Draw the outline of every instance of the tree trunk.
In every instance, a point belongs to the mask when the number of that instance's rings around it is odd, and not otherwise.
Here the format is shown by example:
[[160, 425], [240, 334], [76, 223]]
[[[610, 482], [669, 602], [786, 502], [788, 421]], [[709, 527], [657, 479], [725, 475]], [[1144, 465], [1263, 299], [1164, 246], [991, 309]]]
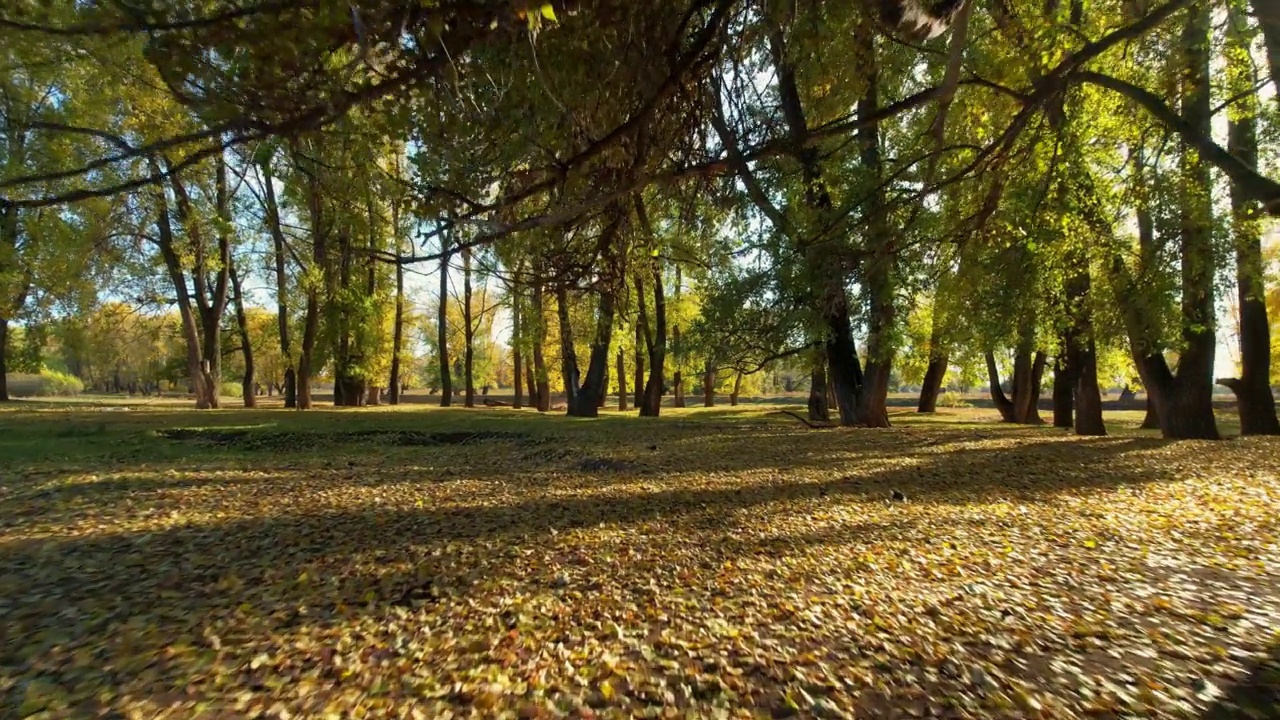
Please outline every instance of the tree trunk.
[[[677, 321], [671, 324], [671, 350], [674, 367], [672, 384], [673, 396], [673, 406], [679, 408], [686, 407], [685, 389], [682, 368], [684, 359], [683, 346], [681, 340], [680, 327]], [[679, 308], [681, 298], [683, 281], [681, 264], [675, 262], [674, 267], [675, 280], [673, 294], [675, 305]]]
[[1157, 407], [1152, 394], [1149, 389], [1146, 394], [1146, 413], [1139, 429], [1152, 429], [1157, 430], [1161, 428]]
[[7, 343], [8, 337], [9, 321], [7, 317], [0, 316], [0, 402], [7, 402], [11, 400], [8, 389], [7, 380], [8, 365], [7, 364]]
[[1253, 13], [1262, 32], [1271, 77], [1275, 86], [1275, 97], [1280, 103], [1280, 8], [1274, 0], [1250, 0]]
[[[1241, 369], [1239, 378], [1218, 379], [1218, 383], [1230, 388], [1236, 396], [1242, 435], [1280, 435], [1280, 422], [1277, 418], [1275, 401], [1270, 385], [1271, 363], [1271, 338], [1264, 283], [1265, 271], [1259, 222], [1249, 216], [1257, 211], [1256, 204], [1247, 199], [1243, 188], [1233, 182], [1231, 187], [1232, 227], [1235, 243], [1239, 316]], [[1258, 166], [1257, 99], [1255, 94], [1238, 103], [1238, 116], [1228, 121], [1229, 151], [1252, 169]], [[1248, 48], [1237, 27], [1243, 19], [1234, 17], [1234, 11], [1230, 20], [1232, 28], [1228, 38], [1246, 58]], [[1271, 22], [1280, 21], [1280, 10], [1272, 10]], [[1269, 51], [1276, 51], [1270, 44], [1274, 38], [1268, 38]], [[1264, 26], [1267, 18], [1259, 17]], [[1245, 67], [1245, 76], [1251, 75]]]
[[187, 371], [198, 410], [210, 408], [202, 362], [201, 338], [185, 273], [176, 249], [168, 203], [164, 191], [160, 190], [156, 195], [159, 206], [157, 213], [157, 244], [175, 292], [185, 348]]
[[229, 269], [229, 274], [245, 369], [242, 381], [242, 394], [244, 406], [248, 408], [256, 408], [256, 389], [254, 356], [250, 336], [247, 317], [244, 305], [241, 281], [233, 264]]
[[606, 288], [601, 293], [596, 332], [592, 344], [587, 374], [581, 388], [577, 388], [572, 400], [568, 403], [568, 415], [580, 417], [597, 417], [607, 381], [610, 345], [615, 309], [615, 292], [610, 288]]
[[472, 303], [471, 266], [471, 251], [470, 247], [464, 247], [462, 253], [464, 294], [463, 292], [464, 350], [464, 380], [465, 384], [464, 407], [473, 408], [475, 398], [474, 375], [474, 336], [475, 332]]
[[986, 361], [992, 399], [1004, 422], [1009, 423], [1035, 425], [1044, 424], [1039, 415], [1038, 404], [1043, 372], [1046, 362], [1046, 355], [1040, 351], [1033, 354], [1028, 350], [1019, 350], [1015, 357], [1011, 397], [1006, 395], [1001, 387], [998, 370], [994, 355], [991, 351], [986, 351]]
[[532, 359], [525, 359], [525, 374], [526, 386], [528, 390], [529, 406], [536, 409], [540, 406], [537, 388], [534, 365]]
[[545, 334], [545, 315], [542, 286], [538, 282], [533, 289], [533, 307], [534, 323], [533, 354], [537, 396], [537, 408], [539, 412], [548, 412], [550, 408], [550, 396], [549, 379], [544, 356]]
[[1102, 436], [1107, 434], [1102, 414], [1101, 395], [1097, 379], [1096, 342], [1091, 328], [1086, 331], [1084, 344], [1076, 353], [1077, 364], [1075, 373], [1077, 410], [1075, 417], [1075, 434], [1081, 436]]
[[598, 401], [598, 408], [602, 409], [606, 407], [608, 402], [611, 376], [610, 358], [606, 352], [606, 361], [603, 381], [600, 390]]
[[[635, 332], [633, 380], [634, 397], [632, 402], [636, 408], [640, 408], [643, 403], [645, 376], [646, 339], [644, 326], [638, 317], [636, 324]], [[642, 285], [637, 284], [637, 291], [639, 298], [639, 303], [643, 306]], [[640, 317], [643, 317], [643, 307], [641, 307]]]
[[510, 296], [512, 305], [512, 338], [511, 343], [513, 370], [513, 409], [521, 409], [523, 405], [522, 359], [521, 350], [522, 341], [521, 336], [522, 332], [519, 295], [513, 289]]
[[743, 375], [743, 372], [740, 370], [735, 373], [735, 379], [732, 391], [730, 397], [730, 405], [736, 407], [738, 403]]
[[1075, 423], [1074, 414], [1074, 395], [1076, 383], [1075, 371], [1078, 360], [1077, 353], [1070, 347], [1075, 341], [1065, 332], [1055, 359], [1053, 390], [1053, 425], [1058, 428], [1072, 429]]
[[714, 394], [716, 373], [714, 364], [712, 358], [707, 358], [706, 365], [703, 375], [703, 403], [704, 407], [714, 407], [715, 401]]
[[[1216, 341], [1216, 319], [1214, 289], [1215, 264], [1212, 231], [1213, 223], [1209, 166], [1190, 145], [1183, 142], [1180, 168], [1183, 199], [1181, 203], [1182, 349], [1174, 382], [1159, 394], [1169, 396], [1160, 411], [1165, 436], [1172, 439], [1218, 439], [1212, 396]], [[1210, 11], [1206, 5], [1194, 4], [1188, 9], [1181, 47], [1185, 58], [1183, 90], [1183, 119], [1205, 137], [1210, 135], [1211, 103], [1209, 72]]]
[[808, 402], [808, 419], [815, 422], [828, 422], [830, 418], [830, 412], [828, 403], [827, 390], [828, 384], [824, 359], [818, 356], [811, 369], [810, 391]]
[[618, 408], [619, 412], [626, 412], [628, 409], [628, 395], [625, 362], [625, 353], [622, 347], [619, 347], [616, 359], [616, 373], [618, 389]]
[[[917, 413], [932, 413], [936, 412], [937, 403], [947, 368], [949, 359], [946, 355], [932, 356], [927, 367], [922, 386]], [[931, 348], [936, 347], [931, 341]]]
[[[803, 232], [786, 227], [778, 230], [790, 230], [812, 277], [811, 299], [827, 330], [826, 353], [842, 425], [848, 426], [862, 424], [861, 410], [864, 381], [861, 365], [853, 338], [848, 295], [846, 288], [846, 261], [835, 252], [831, 243], [816, 242]], [[834, 206], [824, 180], [818, 150], [808, 142], [810, 136], [795, 70], [786, 51], [786, 23], [778, 23], [769, 39], [780, 104], [795, 158], [800, 167], [804, 190], [804, 207], [817, 221], [805, 224], [816, 229], [834, 214]]]
[[[396, 291], [391, 363], [388, 383], [389, 395], [388, 399], [390, 405], [399, 405], [401, 400], [401, 357], [403, 342], [404, 304], [404, 270], [400, 260], [400, 246], [397, 238], [396, 257]], [[392, 227], [399, 227], [394, 222]]]
[[450, 253], [448, 247], [448, 240], [442, 236], [443, 249], [439, 269], [440, 274], [437, 328], [437, 335], [441, 396], [440, 407], [451, 407], [453, 395], [451, 371], [448, 344], [448, 322], [447, 318], [448, 300], [448, 277]]
[[562, 380], [568, 409], [575, 407], [579, 386], [580, 373], [578, 367], [570, 315], [568, 292], [567, 286], [562, 283], [556, 288], [556, 298], [562, 368]]
[[266, 202], [267, 224], [273, 239], [277, 310], [277, 319], [281, 353], [285, 367], [284, 376], [284, 407], [289, 408], [296, 408], [298, 403], [297, 392], [297, 381], [292, 353], [290, 334], [288, 291], [288, 280], [286, 272], [286, 246], [285, 237], [282, 229], [270, 166], [270, 161], [262, 162], [263, 183]]
[[[654, 306], [654, 332], [651, 340], [645, 332], [649, 353], [649, 374], [639, 415], [645, 417], [659, 417], [661, 409], [661, 403], [664, 392], [664, 370], [667, 345], [667, 333], [665, 291], [663, 284], [662, 269], [659, 257], [653, 257], [652, 262], [651, 278], [653, 282]], [[642, 223], [648, 226], [647, 220]], [[638, 290], [642, 290], [638, 283]]]
[[874, 187], [870, 194], [866, 215], [873, 251], [864, 264], [864, 280], [868, 301], [868, 320], [867, 359], [860, 415], [863, 423], [870, 427], [890, 427], [887, 404], [893, 356], [892, 333], [895, 318], [893, 276], [896, 255], [893, 231], [886, 219], [886, 200], [883, 181], [883, 166], [877, 117], [879, 112], [878, 82], [879, 74], [873, 33], [865, 26], [855, 32], [859, 54], [866, 70], [866, 91], [856, 104], [857, 115], [862, 124], [858, 132], [861, 164]]
[[993, 352], [988, 350], [985, 354], [991, 398], [1004, 423], [1016, 423], [1014, 404], [1005, 394], [1001, 385], [998, 368]]
[[296, 382], [296, 407], [300, 410], [312, 409], [312, 361], [319, 332], [319, 311], [318, 288], [310, 287], [307, 293], [301, 351], [299, 355]]

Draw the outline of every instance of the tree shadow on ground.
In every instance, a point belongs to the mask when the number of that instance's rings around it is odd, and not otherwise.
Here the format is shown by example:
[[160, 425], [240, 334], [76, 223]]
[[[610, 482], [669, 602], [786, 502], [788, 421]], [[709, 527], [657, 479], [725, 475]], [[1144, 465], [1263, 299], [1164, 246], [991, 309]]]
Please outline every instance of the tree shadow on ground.
[[[252, 494], [252, 507], [219, 509], [217, 495], [197, 500], [218, 511], [198, 520], [131, 529], [129, 525], [48, 532], [61, 521], [58, 497], [0, 496], [0, 514], [13, 519], [0, 538], [0, 638], [0, 676], [41, 677], [57, 686], [74, 687], [87, 672], [116, 687], [136, 682], [141, 671], [179, 687], [206, 669], [189, 656], [165, 650], [178, 641], [198, 644], [209, 625], [228, 618], [260, 635], [312, 632], [399, 607], [461, 602], [482, 584], [503, 583], [513, 592], [554, 592], [559, 581], [552, 568], [528, 565], [523, 552], [556, 547], [564, 536], [598, 527], [661, 525], [665, 534], [697, 536], [736, 514], [748, 515], [829, 499], [884, 502], [890, 488], [905, 491], [916, 504], [963, 505], [999, 499], [1049, 503], [1059, 491], [1110, 488], [1172, 479], [1174, 471], [1119, 462], [1126, 454], [1163, 447], [1158, 441], [1131, 439], [1064, 443], [1029, 441], [1009, 447], [951, 449], [968, 442], [963, 434], [928, 434], [880, 433], [874, 448], [858, 448], [855, 435], [767, 431], [702, 435], [689, 443], [680, 432], [656, 426], [641, 437], [583, 433], [574, 442], [602, 441], [594, 452], [644, 455], [637, 443], [658, 437], [671, 473], [654, 477], [621, 476], [618, 484], [645, 482], [652, 487], [615, 492], [604, 482], [597, 494], [552, 494], [522, 477], [558, 467], [556, 459], [504, 477], [489, 474], [499, 460], [477, 469], [466, 455], [422, 451], [453, 466], [455, 480], [488, 483], [507, 491], [451, 498], [457, 502], [414, 505], [403, 493], [429, 478], [404, 472], [392, 477], [361, 474], [360, 468], [282, 467], [265, 460], [256, 465], [267, 481], [237, 478], [224, 490]], [[175, 509], [201, 481], [121, 478], [66, 490], [104, 514], [135, 513], [142, 519]], [[902, 520], [841, 529], [838, 541], [857, 544], [922, 530], [915, 521]], [[742, 555], [778, 552], [778, 547], [734, 545], [727, 534], [705, 549], [705, 569]], [[683, 475], [710, 471], [757, 474], [698, 486], [680, 482]], [[342, 500], [362, 488], [383, 491], [345, 506], [312, 502], [311, 490]], [[0, 684], [0, 709], [17, 707], [24, 691], [22, 683]], [[37, 520], [45, 526], [38, 536], [14, 537]], [[155, 503], [148, 493], [172, 494], [167, 503]], [[140, 669], [126, 660], [130, 657], [149, 658]], [[273, 472], [287, 472], [295, 479], [270, 480]], [[74, 653], [85, 646], [97, 646], [85, 657]], [[822, 535], [790, 542], [825, 542]], [[661, 577], [663, 585], [678, 585], [676, 577]], [[204, 487], [221, 488], [215, 476]], [[598, 480], [586, 474], [584, 488]]]
[[1202, 715], [1202, 720], [1268, 720], [1280, 718], [1280, 643], [1270, 646], [1266, 656], [1252, 665], [1245, 680], [1227, 689]]

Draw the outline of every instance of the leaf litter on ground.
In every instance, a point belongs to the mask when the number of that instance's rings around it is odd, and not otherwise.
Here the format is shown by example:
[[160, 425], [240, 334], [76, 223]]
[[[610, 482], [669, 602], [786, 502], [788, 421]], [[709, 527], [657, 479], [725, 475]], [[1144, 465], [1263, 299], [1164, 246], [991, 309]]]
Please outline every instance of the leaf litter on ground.
[[1138, 437], [1081, 440], [1043, 432], [914, 427], [881, 431], [807, 431], [784, 424], [642, 424], [557, 425], [544, 456], [519, 443], [372, 446], [338, 442], [292, 453], [269, 442], [259, 454], [196, 447], [184, 458], [5, 471], [0, 499], [0, 715], [7, 717], [466, 717], [1197, 717], [1211, 707], [1255, 712], [1276, 698], [1276, 676], [1257, 673], [1280, 642], [1280, 579], [1277, 574], [1280, 444], [1273, 440], [1170, 444]]

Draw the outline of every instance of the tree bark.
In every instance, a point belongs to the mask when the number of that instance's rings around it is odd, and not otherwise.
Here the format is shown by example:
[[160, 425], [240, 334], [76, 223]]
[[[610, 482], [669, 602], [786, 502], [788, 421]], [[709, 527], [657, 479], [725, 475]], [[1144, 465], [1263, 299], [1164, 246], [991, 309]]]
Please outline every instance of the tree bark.
[[1280, 102], [1280, 8], [1274, 0], [1251, 0], [1251, 6], [1255, 17], [1262, 32], [1271, 77], [1276, 90], [1275, 95], [1277, 102]]
[[885, 215], [886, 210], [879, 128], [876, 118], [879, 112], [878, 82], [879, 76], [873, 32], [866, 26], [856, 31], [858, 50], [866, 68], [866, 92], [856, 103], [856, 113], [862, 124], [858, 132], [861, 164], [874, 187], [870, 194], [867, 218], [870, 240], [873, 244], [871, 257], [864, 265], [864, 279], [868, 302], [868, 321], [867, 360], [860, 416], [863, 423], [870, 427], [890, 427], [887, 403], [894, 349], [892, 345], [892, 330], [895, 319], [893, 273], [896, 256], [894, 236]]
[[580, 417], [597, 417], [607, 381], [610, 343], [615, 311], [615, 293], [610, 287], [601, 291], [595, 336], [593, 339], [587, 373], [581, 387], [577, 389], [573, 399], [569, 404], [569, 415]]
[[269, 159], [261, 164], [266, 205], [267, 224], [273, 240], [274, 252], [274, 265], [276, 285], [277, 319], [281, 353], [285, 367], [283, 380], [284, 388], [284, 407], [289, 408], [296, 408], [298, 403], [297, 394], [297, 378], [291, 344], [290, 333], [288, 291], [288, 280], [286, 270], [286, 243], [280, 220], [278, 205], [275, 194]]
[[9, 402], [11, 399], [9, 393], [7, 382], [8, 363], [7, 342], [8, 338], [9, 322], [8, 318], [0, 316], [0, 402]]
[[[1236, 396], [1242, 435], [1279, 435], [1280, 430], [1275, 401], [1270, 385], [1271, 365], [1271, 338], [1264, 283], [1265, 269], [1261, 241], [1261, 228], [1257, 220], [1250, 217], [1257, 205], [1246, 198], [1242, 189], [1234, 182], [1230, 189], [1236, 259], [1237, 296], [1239, 314], [1241, 368], [1240, 377], [1219, 379], [1218, 383], [1231, 389]], [[1244, 98], [1238, 105], [1237, 115], [1228, 122], [1229, 150], [1249, 167], [1256, 169], [1258, 164], [1257, 97]], [[1236, 28], [1242, 21], [1232, 12], [1229, 40], [1247, 57], [1247, 46]], [[1280, 11], [1272, 9], [1271, 21], [1276, 21]], [[1259, 20], [1265, 24], [1266, 18], [1260, 16]]]
[[545, 334], [545, 312], [543, 300], [543, 289], [540, 282], [534, 285], [533, 292], [533, 311], [534, 321], [533, 354], [537, 396], [537, 408], [539, 412], [548, 412], [550, 408], [550, 396], [549, 379], [544, 356]]
[[522, 342], [522, 332], [520, 306], [520, 299], [518, 293], [513, 288], [511, 292], [512, 316], [512, 337], [511, 344], [513, 368], [513, 409], [521, 409], [523, 405], [522, 358], [521, 350]]
[[616, 358], [616, 373], [618, 389], [618, 408], [619, 412], [626, 412], [628, 409], [628, 394], [625, 363], [625, 352], [623, 348], [619, 347]]
[[[652, 261], [651, 279], [653, 283], [654, 305], [654, 331], [651, 337], [645, 332], [649, 356], [649, 373], [640, 410], [641, 417], [660, 417], [662, 399], [664, 392], [664, 371], [667, 343], [666, 307], [661, 265], [659, 257], [653, 257]], [[642, 322], [648, 323], [642, 314]], [[642, 223], [648, 227], [647, 219]], [[642, 288], [638, 283], [638, 291]]]
[[633, 389], [634, 395], [633, 404], [638, 409], [642, 406], [644, 393], [646, 348], [645, 329], [641, 319], [644, 315], [643, 285], [637, 281], [637, 294], [639, 298], [640, 308], [635, 328], [633, 382]]
[[[920, 396], [917, 413], [935, 413], [938, 399], [943, 383], [949, 360], [948, 356], [944, 354], [939, 356], [932, 356], [926, 370]], [[931, 341], [931, 348], [936, 347]]]
[[811, 369], [810, 390], [808, 402], [808, 419], [815, 422], [828, 422], [830, 418], [830, 412], [827, 395], [828, 383], [824, 358], [818, 356], [815, 360]]
[[1102, 436], [1107, 435], [1102, 413], [1101, 395], [1097, 377], [1096, 342], [1091, 329], [1086, 334], [1083, 347], [1079, 348], [1076, 356], [1078, 364], [1075, 372], [1077, 409], [1075, 417], [1075, 434], [1081, 436]]
[[[686, 407], [684, 380], [682, 375], [683, 353], [679, 323], [672, 323], [671, 332], [673, 360], [674, 364], [673, 373], [673, 404], [677, 409]], [[674, 269], [675, 276], [674, 295], [674, 300], [678, 308], [681, 297], [683, 281], [681, 266], [676, 262]]]
[[206, 387], [207, 379], [202, 365], [201, 335], [184, 269], [177, 251], [166, 193], [161, 189], [155, 195], [158, 203], [157, 216], [157, 245], [174, 288], [185, 348], [187, 370], [195, 400], [197, 409], [206, 409], [211, 407], [208, 400], [209, 393]]
[[389, 396], [389, 404], [394, 405], [400, 404], [401, 396], [401, 357], [403, 342], [404, 303], [404, 275], [403, 266], [400, 262], [400, 247], [397, 239], [397, 260], [395, 269], [396, 279], [396, 291], [392, 349], [392, 355], [388, 382]]
[[1046, 357], [1044, 353], [1023, 349], [1018, 351], [1015, 357], [1011, 396], [1006, 396], [1001, 386], [998, 370], [994, 355], [991, 351], [986, 351], [986, 361], [992, 399], [1003, 421], [1009, 423], [1035, 425], [1044, 423], [1039, 416], [1038, 403], [1043, 372], [1046, 362]]
[[[849, 426], [863, 424], [861, 415], [864, 378], [853, 337], [848, 294], [846, 288], [846, 263], [834, 252], [830, 242], [819, 242], [822, 238], [793, 236], [813, 277], [812, 300], [827, 329], [826, 349], [829, 371], [834, 385], [842, 425]], [[834, 213], [834, 207], [823, 177], [817, 148], [809, 144], [809, 131], [798, 87], [795, 68], [790, 64], [785, 51], [785, 23], [780, 23], [770, 36], [770, 50], [777, 77], [777, 86], [782, 111], [804, 184], [804, 205], [817, 219], [828, 218]], [[822, 227], [821, 221], [807, 225]]]
[[[1216, 319], [1214, 291], [1215, 264], [1212, 231], [1211, 179], [1208, 165], [1189, 143], [1183, 142], [1181, 168], [1183, 200], [1181, 204], [1182, 348], [1176, 377], [1157, 394], [1169, 396], [1160, 411], [1164, 435], [1172, 439], [1218, 439], [1212, 398]], [[1184, 54], [1183, 119], [1202, 134], [1210, 135], [1211, 103], [1209, 69], [1210, 16], [1208, 7], [1196, 3], [1188, 9], [1181, 47]]]
[[256, 389], [254, 357], [243, 298], [243, 292], [241, 282], [233, 263], [229, 269], [229, 274], [238, 329], [244, 363], [244, 373], [242, 379], [242, 395], [244, 405], [247, 409], [256, 407]]
[[1074, 428], [1074, 396], [1076, 381], [1074, 370], [1078, 360], [1070, 348], [1071, 339], [1064, 334], [1058, 353], [1055, 358], [1053, 389], [1053, 425], [1058, 428], [1069, 429]]
[[567, 286], [562, 283], [556, 287], [556, 301], [562, 368], [562, 380], [568, 408], [574, 408], [579, 388], [580, 373], [578, 367], [570, 315], [568, 292]]
[[439, 269], [440, 274], [438, 302], [437, 337], [441, 395], [440, 407], [451, 407], [453, 396], [451, 370], [448, 346], [448, 322], [447, 318], [448, 302], [448, 276], [450, 255], [447, 238], [442, 235], [442, 253]]
[[714, 407], [715, 401], [714, 393], [716, 372], [713, 360], [712, 358], [707, 358], [706, 365], [703, 375], [703, 401], [704, 407]]
[[730, 405], [736, 407], [738, 403], [743, 375], [743, 372], [740, 370], [736, 372], [733, 388], [730, 397]]
[[471, 251], [470, 247], [464, 247], [461, 252], [463, 268], [463, 282], [464, 288], [463, 299], [464, 343], [464, 381], [465, 385], [464, 406], [468, 408], [473, 408], [475, 399], [474, 374], [474, 339], [475, 331], [472, 304], [471, 265]]

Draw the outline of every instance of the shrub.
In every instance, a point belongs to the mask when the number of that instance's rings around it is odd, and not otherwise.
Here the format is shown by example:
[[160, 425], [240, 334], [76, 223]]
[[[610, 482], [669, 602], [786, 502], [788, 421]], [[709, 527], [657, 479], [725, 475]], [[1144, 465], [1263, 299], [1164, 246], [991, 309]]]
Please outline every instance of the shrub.
[[73, 375], [48, 369], [43, 367], [39, 374], [39, 384], [37, 394], [41, 396], [74, 396], [80, 394], [84, 389], [83, 381]]
[[946, 391], [939, 396], [937, 403], [938, 407], [955, 408], [962, 408], [971, 407], [971, 404], [967, 402], [962, 394], [952, 391]]
[[219, 394], [223, 397], [240, 397], [243, 393], [243, 389], [241, 383], [237, 382], [224, 382], [219, 385]]

